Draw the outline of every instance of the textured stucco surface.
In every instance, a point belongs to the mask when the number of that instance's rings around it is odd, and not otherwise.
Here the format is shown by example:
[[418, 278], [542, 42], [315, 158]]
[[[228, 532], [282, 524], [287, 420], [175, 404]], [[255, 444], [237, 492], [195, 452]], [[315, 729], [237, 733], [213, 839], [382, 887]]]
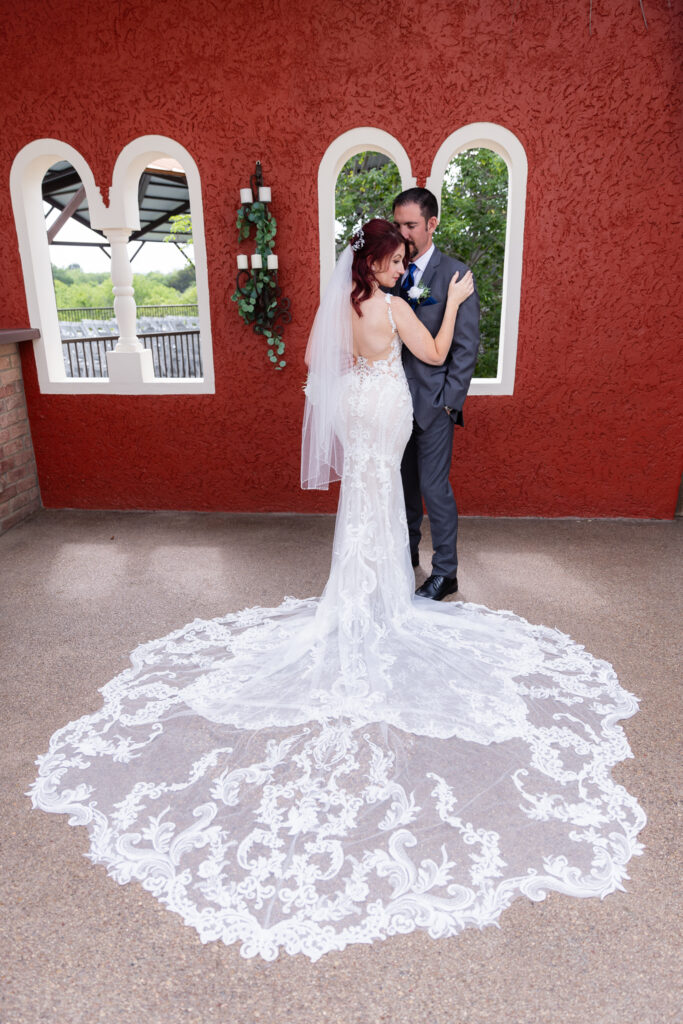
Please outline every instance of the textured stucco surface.
[[[26, 143], [41, 137], [59, 138], [82, 153], [105, 195], [117, 155], [125, 144], [144, 133], [169, 135], [190, 150], [202, 175], [217, 394], [168, 398], [40, 395], [31, 348], [24, 345], [24, 377], [43, 500], [46, 506], [314, 511], [334, 508], [335, 495], [301, 494], [298, 485], [298, 452], [302, 406], [303, 352], [318, 293], [317, 170], [322, 155], [339, 133], [365, 124], [384, 129], [403, 143], [423, 184], [440, 143], [459, 126], [476, 121], [494, 121], [513, 131], [527, 150], [529, 172], [516, 387], [512, 397], [475, 397], [466, 402], [466, 430], [457, 432], [453, 479], [463, 511], [479, 514], [671, 517], [674, 510], [681, 468], [679, 198], [677, 4], [647, 4], [648, 30], [635, 0], [593, 5], [593, 35], [588, 35], [588, 2], [569, 5], [541, 0], [468, 5], [434, 0], [415, 5], [378, 0], [374, 4], [257, 0], [246, 7], [235, 2], [28, 0], [4, 13], [0, 174], [6, 184], [13, 158]], [[243, 326], [231, 301], [238, 245], [234, 223], [239, 191], [259, 158], [273, 190], [282, 283], [295, 315], [286, 333], [288, 368], [276, 374], [265, 359], [262, 342]], [[2, 250], [4, 301], [0, 326], [27, 325], [26, 305], [8, 190], [0, 189], [0, 212], [8, 234]]]

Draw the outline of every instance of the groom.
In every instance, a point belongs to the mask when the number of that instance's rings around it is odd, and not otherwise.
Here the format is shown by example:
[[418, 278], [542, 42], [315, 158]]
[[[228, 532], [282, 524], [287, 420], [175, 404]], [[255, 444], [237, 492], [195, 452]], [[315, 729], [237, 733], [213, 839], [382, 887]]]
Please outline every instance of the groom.
[[[462, 409], [475, 366], [479, 345], [479, 299], [476, 290], [458, 309], [451, 348], [442, 367], [424, 364], [403, 345], [404, 367], [413, 402], [414, 416], [413, 431], [405, 451], [401, 467], [413, 566], [417, 566], [424, 501], [429, 517], [433, 544], [432, 573], [415, 594], [438, 601], [458, 590], [457, 571], [457, 543], [458, 511], [449, 479], [452, 454], [454, 424], [463, 425]], [[398, 195], [393, 204], [394, 221], [408, 244], [410, 265], [395, 291], [411, 304], [417, 316], [434, 337], [442, 321], [449, 281], [457, 270], [461, 279], [468, 269], [463, 263], [439, 251], [431, 239], [438, 224], [438, 204], [434, 195], [425, 188], [411, 188]]]

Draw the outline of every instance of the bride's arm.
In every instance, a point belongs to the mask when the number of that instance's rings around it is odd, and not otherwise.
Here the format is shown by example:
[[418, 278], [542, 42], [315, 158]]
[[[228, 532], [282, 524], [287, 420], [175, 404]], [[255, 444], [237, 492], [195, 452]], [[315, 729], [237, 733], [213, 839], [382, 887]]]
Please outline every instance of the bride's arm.
[[449, 284], [446, 306], [441, 326], [437, 335], [433, 338], [428, 330], [420, 321], [408, 303], [403, 301], [392, 303], [392, 309], [398, 332], [403, 342], [418, 359], [432, 365], [441, 365], [446, 358], [452, 342], [456, 316], [459, 306], [474, 290], [472, 271], [468, 271], [460, 281], [456, 271]]

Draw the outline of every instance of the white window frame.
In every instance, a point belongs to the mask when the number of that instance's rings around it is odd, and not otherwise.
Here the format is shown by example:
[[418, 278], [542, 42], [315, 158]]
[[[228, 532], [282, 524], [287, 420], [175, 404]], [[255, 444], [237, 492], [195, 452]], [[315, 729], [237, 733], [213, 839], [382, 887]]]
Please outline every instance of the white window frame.
[[[41, 393], [55, 394], [210, 394], [215, 392], [206, 254], [200, 177], [196, 163], [184, 147], [172, 139], [157, 134], [136, 138], [121, 151], [114, 168], [108, 206], [104, 204], [90, 168], [79, 152], [69, 145], [57, 139], [39, 139], [28, 144], [15, 156], [10, 175], [10, 186], [31, 327], [39, 329], [41, 336], [33, 344]], [[147, 165], [163, 157], [173, 157], [180, 163], [187, 177], [192, 217], [200, 331], [200, 347], [203, 376], [199, 378], [161, 378], [112, 382], [107, 378], [68, 378], [65, 371], [42, 198], [42, 180], [47, 170], [56, 162], [67, 160], [79, 174], [86, 193], [92, 227], [100, 230], [124, 229], [131, 232], [139, 229], [138, 186], [140, 176]]]
[[[320, 291], [322, 295], [335, 267], [335, 193], [337, 179], [341, 170], [348, 160], [359, 153], [367, 151], [379, 152], [390, 158], [398, 168], [403, 190], [414, 187], [416, 183], [408, 156], [403, 146], [390, 134], [380, 129], [368, 126], [351, 129], [334, 140], [327, 149], [320, 163], [318, 173], [319, 236], [320, 254]], [[391, 211], [387, 211], [387, 216], [391, 216]]]
[[476, 122], [460, 128], [446, 139], [436, 154], [426, 186], [437, 198], [440, 209], [443, 179], [449, 163], [458, 153], [475, 148], [488, 148], [504, 159], [508, 170], [508, 199], [498, 366], [496, 378], [473, 378], [468, 393], [472, 395], [511, 395], [514, 391], [521, 289], [523, 243], [528, 165], [526, 154], [521, 143], [512, 132], [498, 124], [487, 122]]

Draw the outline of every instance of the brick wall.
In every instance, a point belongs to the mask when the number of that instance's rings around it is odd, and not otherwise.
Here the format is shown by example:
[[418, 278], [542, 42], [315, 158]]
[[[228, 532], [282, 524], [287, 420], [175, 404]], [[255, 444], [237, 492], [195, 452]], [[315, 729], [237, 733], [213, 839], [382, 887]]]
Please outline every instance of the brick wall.
[[0, 345], [0, 535], [39, 508], [41, 504], [36, 465], [25, 399], [20, 358], [17, 344]]

